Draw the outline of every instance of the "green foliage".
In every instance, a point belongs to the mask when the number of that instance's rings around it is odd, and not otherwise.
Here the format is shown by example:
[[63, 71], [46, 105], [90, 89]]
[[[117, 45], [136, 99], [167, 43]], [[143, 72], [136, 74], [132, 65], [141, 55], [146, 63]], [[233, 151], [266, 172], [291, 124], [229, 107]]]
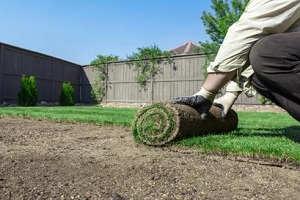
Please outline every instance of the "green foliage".
[[36, 81], [34, 76], [31, 76], [27, 77], [24, 75], [23, 74], [21, 81], [20, 90], [18, 93], [18, 101], [19, 105], [24, 106], [36, 106], [38, 98], [37, 86]]
[[138, 52], [134, 53], [130, 56], [128, 56], [127, 61], [129, 61], [129, 64], [133, 63], [137, 71], [137, 75], [135, 78], [136, 82], [140, 85], [145, 88], [147, 80], [152, 79], [154, 79], [161, 69], [160, 70], [159, 64], [165, 59], [169, 64], [173, 62], [170, 52], [163, 51], [159, 49], [158, 45], [154, 45], [148, 47], [138, 48]]
[[94, 66], [97, 72], [97, 78], [92, 88], [91, 94], [93, 99], [97, 102], [100, 103], [105, 95], [106, 88], [106, 84], [105, 84], [108, 77], [107, 76], [107, 68], [110, 62], [115, 62], [119, 60], [118, 56], [112, 55], [106, 55], [108, 56], [101, 55], [97, 55], [97, 58], [92, 61], [90, 65]]
[[217, 53], [225, 37], [229, 27], [239, 19], [249, 1], [250, 0], [230, 0], [232, 1], [224, 0], [212, 0], [212, 5], [211, 7], [214, 11], [214, 13], [207, 13], [205, 10], [202, 14], [201, 18], [206, 29], [206, 33], [210, 36], [211, 41], [200, 42], [201, 50], [208, 55], [205, 62], [204, 67], [204, 72], [206, 76], [206, 69], [209, 63], [214, 60]]
[[63, 83], [62, 86], [62, 90], [60, 96], [59, 102], [61, 106], [73, 106], [75, 105], [74, 98], [74, 89], [70, 83]]
[[263, 105], [270, 105], [274, 103], [269, 99], [263, 96], [262, 95], [259, 99], [259, 100], [262, 104]]

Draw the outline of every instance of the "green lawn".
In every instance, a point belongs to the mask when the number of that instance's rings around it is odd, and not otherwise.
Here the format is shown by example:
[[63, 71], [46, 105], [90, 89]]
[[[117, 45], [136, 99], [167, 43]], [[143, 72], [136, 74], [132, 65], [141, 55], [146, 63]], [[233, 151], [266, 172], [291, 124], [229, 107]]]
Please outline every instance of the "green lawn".
[[133, 118], [137, 109], [123, 108], [107, 108], [95, 106], [80, 106], [76, 107], [72, 106], [70, 107], [4, 107], [0, 108], [0, 116], [10, 116], [29, 117], [37, 119], [43, 119], [59, 121], [78, 122], [84, 122], [97, 124], [108, 125], [126, 126], [130, 126]]
[[231, 154], [240, 154], [252, 157], [262, 157], [275, 158], [287, 160], [292, 160], [300, 163], [300, 123], [295, 120], [287, 114], [283, 113], [269, 113], [247, 112], [238, 112], [239, 120], [238, 129], [227, 134], [213, 135], [209, 135], [201, 137], [191, 138], [185, 139], [177, 142], [177, 144], [187, 146], [197, 146], [201, 151], [208, 152]]
[[[283, 113], [269, 113], [247, 112], [238, 112], [239, 118], [239, 124], [238, 129], [226, 134], [215, 134], [185, 139], [175, 142], [175, 145], [180, 145], [194, 147], [198, 147], [200, 152], [208, 152], [226, 154], [232, 154], [263, 157], [290, 160], [300, 163], [300, 123], [295, 120], [287, 114]], [[77, 107], [0, 107], [0, 116], [9, 116], [26, 117], [59, 121], [82, 122], [107, 125], [125, 126], [129, 127], [137, 110], [133, 108], [109, 108], [94, 106], [81, 106]]]

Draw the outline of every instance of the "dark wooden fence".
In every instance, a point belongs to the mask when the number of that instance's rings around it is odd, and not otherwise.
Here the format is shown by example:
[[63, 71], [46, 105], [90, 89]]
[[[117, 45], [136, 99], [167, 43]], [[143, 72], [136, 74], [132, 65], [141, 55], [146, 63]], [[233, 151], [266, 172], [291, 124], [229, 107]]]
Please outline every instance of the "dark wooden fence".
[[39, 101], [58, 102], [61, 91], [62, 82], [70, 82], [74, 88], [75, 92], [75, 101], [80, 102], [80, 76], [82, 72], [82, 66], [56, 58], [39, 53], [2, 43], [0, 43], [0, 103], [4, 102], [11, 103], [16, 103], [22, 75], [31, 76], [35, 76], [37, 83]]

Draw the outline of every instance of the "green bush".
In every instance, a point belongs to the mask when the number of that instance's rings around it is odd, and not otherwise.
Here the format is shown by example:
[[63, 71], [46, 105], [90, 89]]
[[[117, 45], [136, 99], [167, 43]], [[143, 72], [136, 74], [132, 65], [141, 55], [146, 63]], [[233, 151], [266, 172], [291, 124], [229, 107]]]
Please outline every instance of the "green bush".
[[273, 103], [271, 100], [263, 96], [262, 95], [259, 99], [259, 100], [262, 104], [263, 105], [272, 105]]
[[36, 106], [38, 98], [37, 86], [36, 81], [34, 76], [27, 77], [24, 75], [23, 74], [21, 81], [20, 90], [18, 93], [18, 104], [21, 106]]
[[61, 106], [73, 106], [75, 105], [74, 100], [74, 89], [70, 83], [63, 83], [62, 88], [61, 94], [60, 97], [59, 102]]

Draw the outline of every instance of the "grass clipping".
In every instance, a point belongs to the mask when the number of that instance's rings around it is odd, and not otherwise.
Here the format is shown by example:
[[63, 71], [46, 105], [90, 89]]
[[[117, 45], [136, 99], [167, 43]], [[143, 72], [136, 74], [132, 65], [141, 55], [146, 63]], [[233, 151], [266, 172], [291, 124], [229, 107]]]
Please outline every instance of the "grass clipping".
[[134, 137], [137, 142], [153, 146], [162, 146], [172, 141], [179, 139], [190, 137], [199, 136], [210, 133], [224, 133], [232, 131], [236, 129], [238, 124], [238, 118], [237, 114], [234, 110], [230, 109], [228, 113], [225, 117], [222, 117], [222, 112], [220, 108], [213, 106], [210, 110], [207, 119], [202, 120], [197, 109], [185, 105], [177, 104], [167, 103], [155, 103], [139, 110], [136, 114], [132, 124], [131, 131]]

